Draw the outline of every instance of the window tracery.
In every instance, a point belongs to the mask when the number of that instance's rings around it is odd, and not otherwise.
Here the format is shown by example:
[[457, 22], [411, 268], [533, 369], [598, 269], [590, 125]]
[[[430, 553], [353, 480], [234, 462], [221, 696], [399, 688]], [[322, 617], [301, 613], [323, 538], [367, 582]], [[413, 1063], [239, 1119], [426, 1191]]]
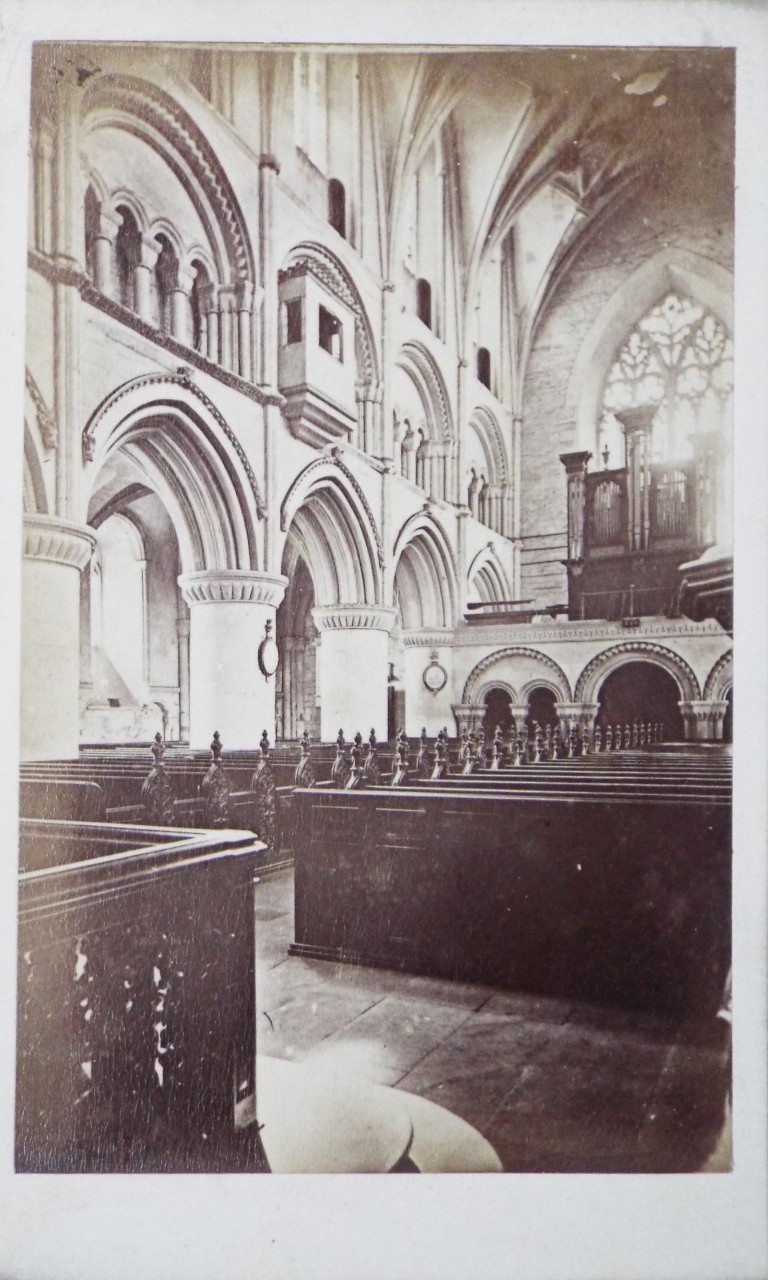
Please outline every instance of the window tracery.
[[715, 315], [693, 299], [670, 291], [637, 323], [620, 348], [606, 379], [598, 437], [598, 451], [606, 467], [624, 465], [623, 431], [615, 415], [628, 407], [652, 404], [658, 406], [653, 422], [652, 453], [655, 460], [682, 460], [692, 455], [693, 439], [703, 433], [722, 430], [726, 427], [733, 385], [733, 343], [724, 325]]

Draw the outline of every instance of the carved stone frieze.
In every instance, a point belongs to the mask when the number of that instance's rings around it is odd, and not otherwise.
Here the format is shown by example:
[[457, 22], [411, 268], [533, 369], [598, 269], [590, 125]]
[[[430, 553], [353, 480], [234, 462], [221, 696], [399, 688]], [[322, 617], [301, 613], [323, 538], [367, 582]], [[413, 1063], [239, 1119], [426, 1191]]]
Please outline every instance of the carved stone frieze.
[[73, 567], [80, 571], [87, 565], [97, 542], [92, 530], [74, 522], [50, 516], [26, 513], [23, 522], [23, 556], [29, 559], [41, 560]]
[[[519, 642], [531, 642], [551, 644], [571, 643], [585, 641], [612, 641], [627, 634], [621, 623], [606, 622], [554, 622], [550, 625], [518, 624], [459, 625], [454, 632], [454, 644], [475, 646]], [[709, 618], [697, 624], [688, 620], [650, 618], [642, 620], [634, 635], [673, 638], [678, 637], [701, 637], [726, 634], [718, 622]]]
[[183, 575], [178, 579], [184, 600], [189, 606], [220, 603], [239, 603], [260, 604], [276, 607], [281, 603], [288, 581], [286, 577], [269, 575], [249, 570], [207, 570]]
[[426, 647], [431, 649], [436, 648], [451, 647], [454, 642], [453, 631], [433, 629], [428, 631], [409, 631], [401, 632], [401, 640], [405, 648], [412, 647], [416, 648]]
[[390, 632], [396, 621], [398, 615], [396, 610], [379, 606], [349, 605], [316, 606], [312, 611], [313, 621], [318, 631], [348, 630], [353, 629], [378, 630]]

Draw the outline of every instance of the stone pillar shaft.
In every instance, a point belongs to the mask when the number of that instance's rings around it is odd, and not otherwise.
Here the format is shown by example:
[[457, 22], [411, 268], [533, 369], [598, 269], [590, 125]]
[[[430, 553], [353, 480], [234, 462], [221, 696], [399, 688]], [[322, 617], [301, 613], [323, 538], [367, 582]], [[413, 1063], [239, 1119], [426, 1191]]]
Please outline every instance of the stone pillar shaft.
[[273, 741], [275, 733], [275, 675], [266, 676], [259, 667], [258, 655], [268, 621], [274, 625], [276, 609], [283, 597], [287, 582], [286, 578], [248, 570], [209, 570], [182, 575], [179, 580], [183, 596], [190, 609], [190, 715], [189, 740], [192, 747], [206, 746], [214, 729], [218, 729], [226, 748], [255, 748], [264, 729]]
[[372, 727], [380, 740], [387, 737], [388, 636], [397, 616], [395, 610], [376, 606], [337, 605], [313, 609], [313, 621], [321, 635], [317, 669], [321, 714], [320, 736], [323, 741], [334, 741], [340, 727], [349, 740], [358, 730], [366, 737]]
[[77, 757], [79, 747], [80, 615], [80, 574], [89, 561], [95, 546], [95, 538], [91, 530], [67, 520], [28, 514], [24, 518], [22, 586], [21, 723], [21, 759], [28, 760]]

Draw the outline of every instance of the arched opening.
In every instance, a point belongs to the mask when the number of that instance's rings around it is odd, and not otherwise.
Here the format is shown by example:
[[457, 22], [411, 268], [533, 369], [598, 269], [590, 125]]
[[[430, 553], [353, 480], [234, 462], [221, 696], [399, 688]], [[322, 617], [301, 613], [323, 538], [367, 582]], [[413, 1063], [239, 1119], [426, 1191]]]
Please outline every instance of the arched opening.
[[486, 741], [492, 741], [498, 727], [505, 734], [513, 727], [513, 720], [508, 691], [498, 687], [492, 687], [486, 693], [484, 699], [485, 710], [483, 725]]
[[490, 351], [484, 347], [480, 347], [477, 352], [477, 377], [481, 384], [490, 390], [491, 382], [491, 362]]
[[118, 294], [118, 299], [122, 305], [132, 310], [135, 309], [134, 271], [141, 262], [141, 234], [133, 213], [125, 206], [118, 206], [116, 212], [121, 216], [122, 220], [115, 239], [115, 259]]
[[286, 548], [285, 562], [291, 563], [289, 584], [276, 616], [276, 637], [281, 660], [277, 673], [276, 693], [277, 735], [282, 739], [297, 740], [307, 731], [312, 739], [318, 739], [320, 730], [317, 703], [317, 663], [316, 654], [317, 636], [312, 617], [312, 611], [316, 603], [314, 585], [306, 561], [291, 548]]
[[209, 300], [211, 284], [207, 269], [198, 261], [194, 261], [193, 266], [193, 280], [189, 296], [191, 316], [191, 334], [193, 347], [199, 351], [203, 351], [206, 343], [205, 322], [205, 314], [206, 304]]
[[178, 260], [175, 250], [166, 236], [159, 233], [156, 238], [161, 247], [155, 266], [155, 274], [158, 328], [164, 333], [169, 334], [173, 332], [173, 302], [174, 292], [178, 286]]
[[339, 179], [331, 178], [328, 184], [328, 220], [330, 224], [342, 237], [346, 238], [346, 224], [345, 191], [344, 185]]
[[733, 704], [732, 689], [728, 689], [725, 700], [727, 704], [723, 722], [723, 743], [733, 743]]
[[526, 725], [530, 734], [534, 732], [535, 722], [544, 730], [548, 724], [554, 728], [558, 721], [555, 705], [557, 700], [555, 692], [546, 686], [538, 686], [530, 690], [528, 697], [528, 711], [526, 719]]
[[600, 688], [597, 697], [599, 709], [596, 721], [604, 733], [607, 727], [634, 725], [635, 721], [663, 725], [663, 736], [665, 741], [681, 741], [684, 737], [682, 716], [679, 707], [680, 691], [674, 678], [666, 671], [654, 663], [639, 660], [625, 663], [609, 673]]
[[188, 629], [183, 625], [187, 611], [176, 585], [180, 569], [179, 545], [171, 518], [157, 494], [133, 477], [128, 460], [116, 456], [105, 470], [104, 483], [95, 494], [88, 517], [98, 539], [95, 554], [81, 577], [81, 739], [89, 743], [148, 742], [158, 730], [169, 740], [181, 740], [188, 728], [188, 678]]
[[425, 278], [419, 278], [416, 282], [416, 309], [418, 318], [429, 328], [432, 329], [432, 291], [430, 283]]

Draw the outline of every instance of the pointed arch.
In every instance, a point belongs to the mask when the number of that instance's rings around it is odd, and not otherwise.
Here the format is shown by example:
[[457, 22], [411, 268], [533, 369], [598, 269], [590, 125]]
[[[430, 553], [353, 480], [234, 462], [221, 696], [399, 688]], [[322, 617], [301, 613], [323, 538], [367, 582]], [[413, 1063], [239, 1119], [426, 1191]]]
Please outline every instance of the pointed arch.
[[418, 513], [405, 523], [398, 534], [393, 551], [394, 575], [394, 590], [400, 601], [402, 624], [406, 630], [415, 630], [429, 627], [448, 628], [454, 627], [458, 606], [458, 587], [456, 563], [448, 540], [443, 529], [435, 519], [426, 513]]
[[304, 560], [312, 576], [317, 605], [380, 603], [381, 588], [381, 545], [372, 512], [358, 483], [344, 465], [335, 458], [321, 458], [314, 461], [296, 478], [281, 506], [281, 528], [288, 533], [283, 555], [283, 572], [290, 578], [299, 558]]
[[376, 563], [359, 521], [360, 515], [341, 484], [334, 480], [315, 487], [295, 513], [289, 527], [283, 554], [282, 571], [290, 580], [303, 560], [311, 576], [317, 606], [376, 604], [380, 593], [380, 582]]
[[430, 438], [437, 440], [449, 441], [454, 439], [454, 426], [450, 406], [450, 401], [443, 377], [432, 355], [423, 344], [415, 341], [404, 343], [397, 356], [395, 363], [408, 374], [416, 386], [425, 409], [425, 418]]
[[692, 252], [663, 249], [645, 262], [625, 280], [604, 305], [579, 348], [567, 388], [565, 414], [573, 416], [576, 426], [577, 447], [593, 450], [595, 446], [595, 429], [600, 417], [602, 398], [606, 379], [617, 350], [632, 327], [666, 292], [677, 292], [692, 297], [718, 317], [729, 332], [733, 331], [733, 279], [731, 273], [717, 263]]
[[487, 545], [474, 558], [468, 570], [467, 579], [469, 586], [476, 591], [478, 600], [488, 603], [511, 599], [512, 590], [505, 570], [492, 544]]
[[507, 452], [499, 423], [494, 414], [486, 406], [478, 406], [472, 412], [469, 419], [468, 429], [477, 437], [486, 465], [486, 477], [489, 483], [500, 484], [505, 482], [509, 474]]
[[185, 375], [147, 375], [130, 381], [111, 394], [93, 414], [84, 431], [84, 517], [102, 466], [118, 452], [127, 458], [166, 505], [178, 537], [183, 571], [187, 573], [207, 569], [258, 569], [256, 525], [263, 512], [256, 479], [233, 432], [211, 401]]

